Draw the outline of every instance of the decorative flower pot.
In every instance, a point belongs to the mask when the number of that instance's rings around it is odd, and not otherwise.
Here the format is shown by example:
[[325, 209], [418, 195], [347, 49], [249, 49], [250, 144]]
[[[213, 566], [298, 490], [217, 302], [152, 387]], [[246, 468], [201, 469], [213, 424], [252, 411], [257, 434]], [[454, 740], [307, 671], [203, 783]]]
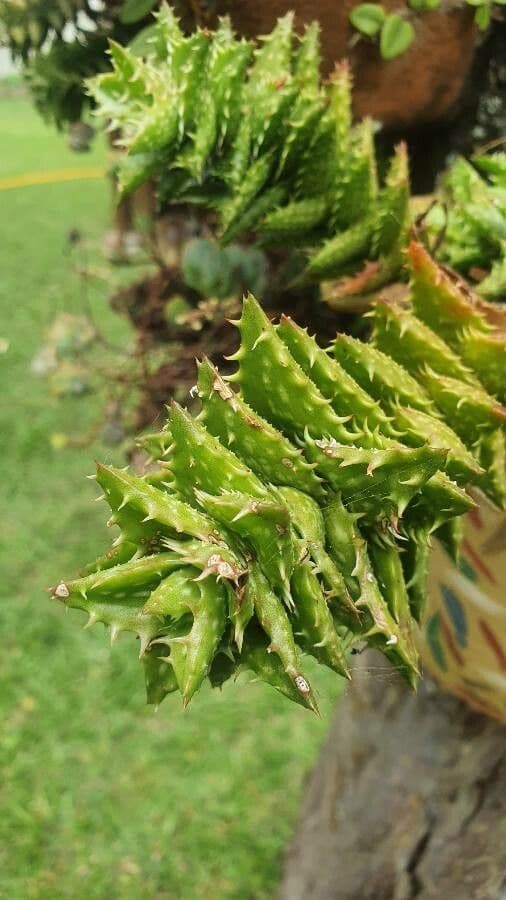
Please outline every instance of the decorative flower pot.
[[422, 657], [424, 665], [442, 688], [458, 696], [475, 709], [501, 721], [506, 721], [506, 515], [483, 500], [478, 507], [467, 516], [460, 563], [456, 565], [436, 540], [430, 562], [428, 599], [422, 627]]

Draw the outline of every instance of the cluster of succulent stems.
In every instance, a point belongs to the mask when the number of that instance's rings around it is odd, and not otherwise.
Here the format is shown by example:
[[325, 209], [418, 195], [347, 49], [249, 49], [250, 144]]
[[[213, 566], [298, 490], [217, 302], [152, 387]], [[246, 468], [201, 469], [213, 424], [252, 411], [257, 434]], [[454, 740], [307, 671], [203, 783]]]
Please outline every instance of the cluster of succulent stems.
[[379, 299], [371, 313], [372, 339], [368, 343], [340, 333], [326, 350], [287, 316], [274, 325], [251, 295], [244, 300], [239, 327], [238, 371], [224, 379], [205, 358], [198, 365], [198, 414], [172, 404], [165, 430], [139, 439], [152, 461], [144, 475], [99, 465], [96, 476], [119, 533], [110, 549], [75, 579], [58, 582], [52, 596], [88, 613], [90, 624], [101, 622], [110, 627], [112, 639], [123, 630], [139, 637], [149, 702], [158, 704], [165, 695], [179, 690], [185, 706], [207, 678], [215, 687], [247, 669], [292, 700], [316, 711], [319, 707], [304, 666], [306, 655], [348, 678], [351, 649], [371, 646], [379, 649], [413, 686], [419, 675], [415, 631], [423, 610], [430, 540], [439, 539], [454, 557], [458, 554], [462, 516], [475, 505], [470, 486], [500, 507], [506, 504], [504, 341], [483, 311], [431, 258], [418, 243], [409, 247], [410, 304], [398, 305]]
[[215, 32], [200, 28], [186, 37], [169, 5], [162, 5], [142, 54], [111, 43], [112, 71], [90, 80], [89, 88], [99, 114], [121, 137], [122, 154], [117, 167], [120, 186], [125, 193], [152, 178], [161, 209], [173, 204], [189, 204], [214, 214], [217, 236], [222, 244], [254, 234], [261, 245], [295, 250], [293, 278], [301, 285], [339, 276], [347, 284], [368, 265], [359, 286], [371, 290], [390, 281], [401, 267], [409, 220], [409, 183], [406, 147], [399, 144], [382, 181], [378, 175], [374, 145], [374, 126], [370, 120], [352, 124], [350, 70], [345, 62], [338, 64], [327, 83], [320, 80], [319, 24], [308, 25], [301, 37], [294, 33], [292, 13], [286, 14], [258, 44], [236, 37], [227, 18], [221, 19]]

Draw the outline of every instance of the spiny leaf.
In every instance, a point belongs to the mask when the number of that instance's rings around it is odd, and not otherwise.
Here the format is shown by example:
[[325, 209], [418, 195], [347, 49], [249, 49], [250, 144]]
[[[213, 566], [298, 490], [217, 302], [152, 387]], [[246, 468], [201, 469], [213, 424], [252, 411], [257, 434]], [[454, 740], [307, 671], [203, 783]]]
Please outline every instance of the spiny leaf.
[[152, 593], [144, 606], [144, 613], [164, 618], [179, 620], [189, 613], [193, 618], [191, 627], [187, 634], [158, 639], [170, 647], [169, 663], [173, 668], [185, 707], [200, 687], [207, 674], [224, 630], [226, 619], [225, 611], [226, 605], [225, 588], [211, 577], [200, 580], [198, 570], [190, 568], [176, 571], [167, 576]]
[[294, 702], [317, 713], [318, 711], [312, 692], [299, 690], [285, 670], [279, 656], [275, 653], [269, 652], [269, 640], [259, 627], [253, 623], [247, 629], [242, 650], [240, 667], [251, 671], [263, 681], [270, 685], [281, 694]]
[[222, 493], [218, 497], [201, 491], [196, 491], [197, 499], [205, 511], [223, 525], [244, 539], [257, 556], [264, 573], [280, 592], [288, 606], [291, 605], [289, 582], [294, 562], [294, 550], [290, 527], [290, 521], [287, 509], [283, 504], [269, 500], [258, 500], [252, 496], [237, 492]]
[[410, 296], [413, 309], [418, 318], [435, 331], [455, 350], [459, 352], [463, 329], [472, 327], [485, 334], [489, 333], [492, 329], [479, 308], [448, 274], [441, 269], [421, 244], [412, 241], [408, 248], [408, 259], [411, 278], [411, 289]]
[[504, 333], [497, 332], [488, 335], [471, 328], [466, 334], [459, 347], [459, 351], [467, 366], [474, 371], [481, 380], [486, 389], [492, 394], [496, 396], [501, 403], [506, 403], [506, 380], [504, 374], [506, 370], [506, 339]]
[[295, 489], [283, 487], [278, 492], [289, 511], [292, 524], [295, 531], [302, 540], [300, 558], [308, 556], [313, 561], [314, 567], [323, 582], [327, 599], [331, 599], [343, 621], [348, 621], [350, 617], [356, 619], [357, 615], [353, 602], [350, 597], [343, 576], [326, 550], [326, 540], [324, 519], [319, 506], [312, 498]]
[[422, 375], [423, 382], [428, 392], [454, 430], [460, 435], [469, 448], [486, 433], [506, 425], [506, 408], [499, 403], [483, 389], [478, 385], [470, 385], [456, 379], [426, 370]]
[[257, 411], [276, 426], [296, 434], [303, 434], [306, 427], [310, 431], [325, 432], [344, 442], [352, 442], [354, 434], [343, 426], [343, 419], [337, 416], [331, 406], [297, 364], [254, 298], [250, 296], [244, 299], [242, 316], [238, 325], [241, 335], [241, 348], [232, 358], [239, 362], [239, 372], [229, 379], [238, 382], [245, 398]]
[[292, 591], [296, 608], [297, 621], [294, 626], [305, 650], [316, 658], [320, 662], [342, 675], [349, 678], [350, 674], [346, 661], [345, 646], [336, 631], [334, 622], [318, 579], [307, 562], [296, 565], [291, 582]]
[[170, 466], [175, 484], [179, 492], [193, 502], [196, 490], [200, 489], [212, 494], [218, 494], [222, 491], [232, 491], [241, 492], [265, 501], [269, 498], [268, 490], [253, 472], [231, 451], [226, 448], [186, 411], [174, 402], [170, 412], [170, 430], [173, 440], [170, 458]]
[[327, 240], [323, 245], [311, 258], [306, 268], [307, 277], [315, 280], [332, 277], [339, 274], [347, 264], [366, 257], [371, 249], [374, 224], [372, 216], [368, 216], [352, 225], [346, 230]]
[[146, 703], [153, 705], [158, 706], [167, 695], [178, 690], [178, 685], [174, 670], [170, 664], [169, 659], [169, 651], [167, 647], [163, 647], [158, 645], [154, 645], [145, 653], [142, 660], [143, 664], [146, 690]]
[[353, 416], [358, 430], [378, 428], [388, 434], [390, 421], [377, 402], [372, 399], [343, 368], [324, 351], [308, 333], [289, 318], [282, 315], [277, 332], [300, 367], [319, 389], [324, 397], [331, 401], [333, 408], [339, 416]]
[[[334, 553], [350, 585], [350, 589], [357, 597], [356, 604], [365, 618], [364, 629], [368, 640], [373, 646], [377, 646], [386, 656], [390, 658], [410, 683], [414, 684], [418, 673], [417, 654], [410, 639], [406, 639], [390, 612], [381, 593], [368, 556], [366, 543], [354, 521], [337, 495], [324, 512], [328, 537]], [[342, 546], [342, 535], [346, 535], [349, 543], [347, 549]]]
[[335, 441], [323, 439], [312, 439], [308, 437], [306, 441], [307, 454], [317, 465], [318, 470], [335, 490], [340, 493], [347, 507], [355, 512], [364, 514], [370, 519], [380, 520], [384, 519], [397, 521], [403, 514], [410, 501], [439, 469], [444, 467], [447, 450], [438, 450], [425, 446], [415, 449], [400, 446], [389, 449], [368, 449], [338, 445]]
[[285, 485], [297, 488], [317, 497], [323, 494], [321, 481], [314, 472], [314, 467], [303, 457], [301, 449], [295, 447], [284, 435], [251, 409], [238, 393], [234, 392], [209, 361], [205, 360], [198, 365], [198, 391], [203, 403], [201, 417], [209, 432], [217, 437], [225, 447], [232, 447], [236, 455], [260, 477], [275, 485]]
[[379, 299], [374, 308], [374, 344], [386, 354], [391, 356], [412, 374], [416, 374], [426, 367], [431, 368], [436, 373], [453, 377], [472, 384], [475, 380], [470, 370], [456, 353], [434, 332], [409, 311], [393, 305]]
[[408, 541], [405, 545], [404, 551], [401, 557], [411, 613], [416, 622], [421, 622], [427, 591], [428, 563], [430, 547], [428, 531], [422, 527], [413, 530]]
[[372, 244], [374, 258], [390, 252], [398, 244], [404, 245], [409, 225], [409, 175], [407, 149], [405, 144], [401, 143], [396, 148], [395, 154], [390, 163], [385, 185], [379, 195]]
[[483, 436], [480, 440], [477, 447], [477, 454], [485, 473], [478, 479], [478, 484], [490, 499], [501, 509], [506, 509], [506, 437], [503, 429], [498, 429]]
[[317, 713], [318, 707], [309, 683], [301, 670], [299, 657], [289, 619], [282, 605], [276, 596], [269, 588], [269, 584], [264, 575], [257, 566], [252, 566], [250, 577], [247, 590], [252, 592], [253, 603], [258, 620], [262, 628], [269, 638], [270, 643], [267, 649], [268, 653], [275, 653], [280, 659], [284, 669], [298, 693], [302, 695], [307, 704]]
[[460, 483], [464, 484], [475, 481], [482, 471], [479, 462], [457, 435], [444, 421], [420, 410], [407, 407], [398, 406], [395, 411], [395, 422], [402, 435], [402, 442], [412, 446], [421, 446], [427, 443], [430, 447], [448, 451], [444, 468], [450, 477]]
[[429, 397], [416, 379], [393, 359], [369, 343], [365, 343], [346, 334], [337, 334], [332, 348], [336, 358], [341, 365], [357, 382], [363, 389], [384, 406], [394, 411], [397, 403], [434, 414], [435, 409]]
[[175, 497], [152, 486], [144, 480], [125, 471], [106, 466], [98, 465], [97, 470], [97, 481], [102, 486], [106, 498], [113, 511], [112, 524], [118, 524], [124, 538], [143, 547], [157, 541], [163, 536], [175, 536], [183, 534], [205, 540], [217, 540], [221, 539], [214, 522]]

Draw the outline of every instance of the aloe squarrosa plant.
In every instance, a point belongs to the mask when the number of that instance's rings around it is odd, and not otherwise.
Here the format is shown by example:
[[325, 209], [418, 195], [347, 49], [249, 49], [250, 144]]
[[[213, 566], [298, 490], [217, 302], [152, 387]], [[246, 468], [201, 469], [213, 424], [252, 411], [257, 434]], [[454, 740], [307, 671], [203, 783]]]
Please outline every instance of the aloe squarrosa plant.
[[319, 25], [308, 25], [301, 36], [294, 34], [292, 13], [281, 18], [271, 33], [255, 43], [235, 37], [228, 18], [221, 19], [216, 32], [200, 29], [187, 36], [182, 31], [171, 8], [163, 4], [141, 56], [112, 42], [111, 48], [112, 71], [90, 80], [89, 87], [99, 115], [122, 134], [123, 154], [118, 163], [119, 184], [124, 194], [152, 178], [162, 209], [171, 204], [192, 204], [213, 214], [222, 246], [254, 232], [261, 244], [299, 251], [297, 275], [302, 283], [358, 274], [368, 260], [365, 278], [370, 289], [387, 282], [400, 270], [408, 226], [408, 166], [405, 146], [400, 144], [382, 180], [378, 177], [373, 138], [373, 124], [369, 119], [353, 126], [351, 114], [351, 80], [347, 64], [339, 64], [326, 84], [320, 81]]
[[89, 625], [99, 621], [110, 627], [111, 639], [124, 630], [138, 635], [149, 702], [157, 704], [169, 693], [180, 691], [185, 706], [207, 678], [216, 687], [246, 669], [304, 707], [317, 710], [317, 701], [305, 671], [305, 654], [348, 678], [350, 652], [368, 645], [379, 649], [414, 687], [419, 676], [415, 632], [423, 607], [430, 541], [439, 538], [454, 556], [458, 551], [462, 516], [476, 504], [466, 488], [474, 485], [499, 506], [505, 506], [505, 344], [476, 305], [436, 264], [418, 243], [409, 245], [410, 305], [395, 305], [379, 298], [372, 312], [372, 341], [364, 342], [340, 333], [326, 350], [289, 317], [272, 324], [252, 295], [244, 300], [239, 327], [238, 371], [224, 379], [206, 359], [199, 362], [192, 412], [173, 403], [165, 430], [140, 438], [155, 464], [143, 476], [100, 464], [95, 477], [113, 514], [108, 524], [120, 530], [109, 550], [74, 580], [61, 581], [51, 590], [54, 597], [87, 613]]
[[[245, 298], [238, 326], [237, 372], [224, 378], [208, 360], [201, 359], [189, 411], [173, 403], [165, 430], [139, 439], [153, 462], [143, 475], [100, 465], [95, 476], [112, 513], [109, 524], [119, 530], [110, 548], [75, 579], [57, 582], [52, 596], [109, 627], [112, 640], [123, 630], [138, 636], [149, 702], [158, 704], [167, 694], [180, 691], [185, 706], [207, 678], [215, 687], [248, 670], [294, 701], [316, 711], [318, 704], [305, 670], [305, 655], [348, 678], [350, 653], [367, 645], [380, 649], [413, 687], [419, 676], [415, 632], [423, 609], [428, 553], [434, 536], [457, 556], [463, 515], [476, 504], [466, 488], [473, 485], [499, 507], [506, 502], [504, 341], [475, 302], [438, 267], [419, 244], [412, 243], [407, 256], [410, 279], [409, 301], [397, 306], [380, 298], [373, 309], [371, 342], [339, 334], [326, 349], [288, 316], [273, 324], [252, 295]], [[406, 152], [400, 146], [381, 185], [377, 177], [371, 123], [351, 124], [349, 75], [345, 66], [338, 67], [327, 85], [320, 84], [317, 26], [295, 38], [289, 14], [258, 46], [235, 38], [226, 19], [216, 31], [183, 35], [170, 9], [163, 6], [143, 58], [112, 45], [113, 72], [95, 78], [90, 88], [102, 113], [121, 131], [126, 150], [119, 167], [124, 191], [154, 177], [160, 202], [192, 203], [214, 211], [222, 245], [254, 231], [266, 244], [300, 249], [300, 283], [339, 276], [366, 279], [371, 288], [390, 280], [406, 262], [409, 195]]]

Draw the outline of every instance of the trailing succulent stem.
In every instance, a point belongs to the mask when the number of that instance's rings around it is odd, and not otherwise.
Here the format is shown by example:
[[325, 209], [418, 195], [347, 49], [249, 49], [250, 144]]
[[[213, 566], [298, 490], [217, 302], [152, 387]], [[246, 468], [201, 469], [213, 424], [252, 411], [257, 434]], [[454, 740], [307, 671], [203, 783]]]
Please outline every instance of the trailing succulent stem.
[[160, 468], [141, 477], [100, 465], [96, 476], [112, 512], [110, 524], [120, 529], [111, 550], [85, 569], [80, 578], [58, 583], [52, 596], [89, 614], [88, 624], [103, 622], [115, 637], [119, 631], [132, 631], [140, 638], [148, 702], [158, 703], [168, 694], [179, 690], [185, 706], [207, 677], [214, 687], [243, 671], [250, 671], [287, 697], [316, 712], [319, 707], [305, 670], [306, 656], [348, 678], [350, 649], [370, 645], [379, 648], [413, 686], [419, 674], [414, 630], [422, 612], [431, 535], [436, 535], [454, 558], [458, 555], [461, 516], [475, 504], [465, 489], [474, 484], [499, 505], [505, 504], [504, 408], [481, 382], [481, 369], [466, 352], [469, 336], [480, 334], [499, 343], [501, 337], [418, 244], [410, 246], [411, 307], [377, 303], [373, 313], [373, 344], [338, 335], [327, 351], [290, 319], [273, 324], [252, 296], [245, 298], [239, 328], [238, 371], [224, 379], [206, 359], [199, 363], [197, 390], [202, 405], [197, 417], [173, 403], [165, 431], [140, 439]]
[[352, 272], [366, 259], [377, 261], [374, 287], [391, 279], [402, 264], [400, 249], [405, 241], [408, 219], [409, 176], [405, 146], [398, 146], [382, 185], [378, 180], [371, 121], [352, 126], [350, 73], [346, 64], [339, 64], [327, 84], [320, 81], [319, 27], [313, 22], [301, 35], [294, 34], [292, 13], [287, 13], [258, 44], [234, 37], [228, 18], [221, 19], [215, 33], [200, 29], [188, 36], [183, 33], [170, 6], [162, 5], [142, 57], [112, 42], [110, 52], [113, 71], [90, 80], [89, 89], [99, 111], [113, 129], [120, 129], [125, 152], [119, 163], [119, 181], [125, 193], [153, 177], [161, 204], [190, 203], [215, 213], [219, 238], [224, 245], [253, 230], [265, 245], [303, 249], [302, 281], [316, 281]]

